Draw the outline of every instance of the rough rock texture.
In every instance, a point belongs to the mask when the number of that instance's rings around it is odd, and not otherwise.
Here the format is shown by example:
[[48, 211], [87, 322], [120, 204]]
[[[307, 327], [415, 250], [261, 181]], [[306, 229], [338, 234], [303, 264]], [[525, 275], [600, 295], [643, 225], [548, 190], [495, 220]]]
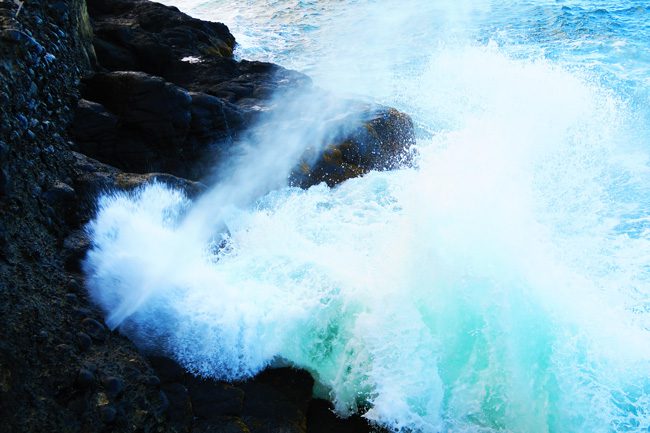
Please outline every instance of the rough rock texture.
[[[235, 41], [225, 26], [194, 19], [173, 8], [143, 0], [89, 0], [89, 9], [95, 31], [94, 43], [98, 59], [98, 72], [83, 81], [82, 94], [70, 132], [82, 153], [124, 170], [140, 173], [155, 171], [197, 180], [208, 177], [213, 167], [226, 158], [242, 136], [242, 131], [258, 123], [266, 123], [266, 128], [273, 129], [274, 113], [287, 109], [282, 101], [297, 93], [309, 91], [315, 101], [327, 95], [312, 86], [309, 77], [265, 62], [237, 61], [231, 57]], [[413, 126], [409, 117], [389, 108], [353, 103], [346, 117], [360, 119], [349, 124], [332, 122], [331, 127], [339, 130], [333, 143], [313, 143], [311, 153], [306, 154], [291, 180], [304, 188], [325, 180], [330, 186], [374, 169], [391, 169], [409, 160], [410, 148], [414, 142]]]
[[83, 255], [84, 237], [74, 235], [78, 193], [74, 187], [74, 175], [69, 164], [70, 144], [64, 137], [64, 127], [71, 119], [78, 95], [79, 77], [88, 72], [95, 61], [90, 23], [85, 4], [82, 0], [52, 1], [29, 0], [20, 7], [14, 1], [0, 1], [0, 210], [0, 418], [0, 431], [14, 432], [25, 431], [165, 431], [167, 424], [159, 388], [143, 382], [138, 377], [153, 374], [150, 366], [129, 341], [108, 331], [102, 323], [102, 315], [88, 303], [81, 276], [65, 271], [66, 253]]
[[232, 143], [231, 125], [241, 125], [241, 114], [222, 99], [201, 93], [190, 92], [158, 77], [132, 71], [118, 71], [107, 73], [98, 73], [85, 80], [82, 87], [83, 98], [78, 102], [76, 116], [70, 130], [78, 145], [80, 151], [122, 169], [143, 173], [154, 171], [163, 171], [190, 178], [198, 179], [212, 167], [215, 157], [221, 154], [221, 148]]
[[154, 181], [161, 183], [183, 190], [188, 197], [193, 198], [208, 189], [204, 184], [177, 177], [166, 173], [152, 173], [140, 174], [123, 172], [113, 167], [90, 158], [80, 153], [72, 151], [68, 160], [68, 165], [71, 169], [71, 176], [74, 194], [74, 206], [67, 206], [65, 213], [73, 226], [78, 227], [90, 220], [94, 214], [97, 197], [104, 193], [115, 191], [130, 191]]
[[333, 142], [321, 147], [316, 151], [308, 149], [303, 156], [301, 164], [293, 171], [292, 178], [293, 183], [304, 188], [323, 182], [333, 186], [351, 178], [360, 176], [372, 170], [389, 170], [409, 165], [413, 162], [414, 154], [412, 147], [415, 143], [414, 128], [410, 117], [396, 110], [383, 107], [367, 107], [358, 122], [354, 122], [352, 127], [346, 122]]
[[212, 57], [231, 57], [236, 41], [225, 25], [195, 19], [179, 12], [176, 8], [163, 6], [146, 0], [88, 0], [89, 9], [94, 21], [95, 39], [94, 43], [100, 64], [109, 70], [140, 70], [151, 74], [162, 75], [178, 66], [183, 58], [198, 55]]
[[[311, 399], [312, 379], [307, 373], [290, 369], [270, 370], [247, 382], [231, 384], [194, 379], [166, 357], [145, 357], [124, 337], [105, 328], [101, 313], [88, 301], [79, 264], [90, 245], [82, 226], [93, 216], [97, 196], [106, 191], [129, 190], [155, 180], [184, 189], [190, 197], [200, 195], [206, 186], [198, 181], [214, 163], [223, 158], [261, 113], [276, 109], [270, 96], [276, 92], [289, 92], [312, 85], [306, 76], [266, 63], [233, 60], [234, 39], [225, 26], [193, 19], [171, 8], [143, 0], [87, 0], [33, 0], [21, 2], [0, 0], [0, 235], [0, 431], [115, 432], [283, 432], [368, 431], [369, 427], [363, 420], [342, 421], [335, 417], [325, 402]], [[386, 108], [362, 107], [362, 121], [350, 129], [342, 128], [326, 152], [306, 154], [303, 167], [298, 168], [293, 180], [304, 187], [322, 181], [333, 184], [373, 169], [390, 169], [409, 159], [408, 147], [413, 140], [411, 122], [405, 115]]]

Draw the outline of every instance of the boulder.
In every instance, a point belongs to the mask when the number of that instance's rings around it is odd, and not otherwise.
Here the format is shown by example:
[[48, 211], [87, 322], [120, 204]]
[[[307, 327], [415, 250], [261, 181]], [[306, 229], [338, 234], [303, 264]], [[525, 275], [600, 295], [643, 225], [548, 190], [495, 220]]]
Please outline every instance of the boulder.
[[[313, 86], [308, 76], [270, 63], [251, 61], [237, 61], [231, 56], [235, 40], [224, 25], [191, 18], [174, 8], [142, 0], [89, 0], [88, 4], [95, 31], [95, 45], [101, 72], [84, 81], [83, 95], [86, 100], [79, 103], [71, 131], [83, 153], [126, 171], [139, 173], [164, 172], [196, 181], [213, 175], [212, 170], [228, 156], [244, 138], [243, 131], [255, 125], [264, 133], [277, 127], [271, 119], [277, 119], [295, 99], [331, 97]], [[410, 162], [414, 137], [412, 121], [405, 114], [385, 107], [373, 107], [356, 104], [352, 114], [358, 121], [332, 122], [335, 139], [326, 143], [305, 143], [310, 146], [290, 180], [295, 185], [306, 187], [322, 182], [332, 185], [370, 171], [391, 169]]]
[[45, 200], [52, 208], [55, 213], [65, 221], [69, 221], [75, 212], [76, 197], [76, 193], [71, 186], [61, 181], [54, 181], [47, 190], [42, 193], [42, 196]]
[[269, 95], [279, 87], [290, 89], [311, 81], [305, 75], [265, 62], [236, 61], [232, 56], [236, 41], [225, 25], [192, 18], [175, 8], [144, 0], [88, 0], [89, 12], [93, 20], [95, 50], [101, 71], [139, 71], [162, 77], [168, 81], [192, 91], [207, 93], [234, 102], [243, 99], [267, 100]]
[[75, 117], [70, 129], [71, 134], [77, 143], [83, 148], [82, 150], [91, 155], [101, 153], [103, 149], [115, 147], [119, 140], [117, 132], [118, 126], [118, 117], [110, 112], [101, 104], [83, 99], [79, 99], [75, 113]]
[[102, 342], [106, 340], [108, 337], [109, 332], [105, 326], [96, 320], [91, 318], [86, 318], [81, 321], [82, 327], [87, 334], [94, 340]]
[[308, 90], [312, 89], [312, 82], [310, 78], [299, 72], [286, 69], [274, 64], [264, 62], [243, 60], [239, 62], [228, 59], [221, 59], [210, 58], [197, 62], [184, 62], [175, 70], [170, 70], [163, 76], [168, 80], [192, 91], [203, 92], [220, 98], [235, 105], [244, 113], [254, 119], [255, 114], [273, 109], [277, 95]]
[[91, 242], [87, 234], [84, 230], [75, 230], [65, 238], [63, 242], [62, 255], [66, 269], [70, 271], [77, 272], [81, 271], [81, 262], [85, 257], [87, 252], [90, 248]]
[[340, 126], [332, 125], [333, 129], [339, 128], [332, 143], [317, 143], [317, 147], [308, 148], [297, 168], [291, 173], [291, 182], [295, 185], [304, 188], [324, 182], [331, 187], [351, 178], [360, 176], [372, 170], [389, 170], [413, 164], [415, 153], [413, 149], [415, 138], [413, 123], [409, 116], [394, 109], [385, 107], [366, 107], [361, 114], [354, 112], [355, 119], [351, 122], [347, 119], [340, 120]]
[[[277, 94], [284, 93], [285, 98], [258, 99], [239, 91], [239, 96], [230, 97], [213, 89], [220, 97], [201, 92], [191, 92], [157, 77], [138, 72], [98, 73], [85, 81], [84, 96], [89, 99], [80, 99], [70, 131], [81, 152], [124, 170], [139, 173], [166, 172], [176, 176], [197, 180], [210, 176], [214, 167], [236, 148], [238, 140], [243, 139], [242, 129], [256, 121], [255, 133], [261, 136], [278, 128], [278, 122], [293, 122], [292, 127], [303, 128], [327, 128], [331, 130], [326, 136], [331, 138], [330, 142], [311, 143], [290, 178], [292, 184], [305, 188], [324, 181], [331, 186], [373, 170], [387, 170], [410, 164], [413, 160], [414, 130], [410, 117], [394, 109], [358, 103], [340, 103], [342, 112], [332, 112], [333, 119], [287, 119], [282, 115], [293, 102], [292, 95], [276, 87], [268, 91]], [[304, 91], [313, 98], [332, 98], [316, 88], [292, 89], [298, 93]], [[227, 82], [217, 86], [223, 90], [233, 82]], [[245, 88], [245, 81], [240, 81], [240, 89]]]

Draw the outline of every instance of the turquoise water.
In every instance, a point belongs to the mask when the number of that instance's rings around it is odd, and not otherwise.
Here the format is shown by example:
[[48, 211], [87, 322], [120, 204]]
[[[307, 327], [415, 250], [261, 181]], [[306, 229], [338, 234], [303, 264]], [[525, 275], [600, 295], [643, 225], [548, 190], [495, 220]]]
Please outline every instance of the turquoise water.
[[[451, 432], [641, 432], [650, 430], [650, 275], [649, 60], [650, 7], [639, 1], [404, 2], [376, 1], [168, 1], [197, 16], [225, 21], [239, 40], [238, 56], [277, 62], [309, 73], [318, 85], [339, 94], [390, 104], [412, 114], [418, 128], [418, 168], [369, 174], [331, 189], [322, 184], [307, 191], [283, 187], [266, 194], [258, 193], [289, 171], [315, 133], [297, 122], [302, 114], [335, 115], [337, 106], [297, 96], [281, 120], [299, 124], [291, 131], [270, 131], [232, 164], [232, 171], [196, 203], [158, 184], [132, 194], [103, 197], [97, 218], [89, 227], [95, 243], [85, 265], [92, 297], [106, 310], [107, 320], [144, 346], [163, 348], [195, 373], [229, 380], [249, 376], [269, 365], [291, 364], [311, 371], [318, 383], [316, 392], [333, 400], [342, 417], [355, 411], [394, 431]], [[228, 226], [227, 248], [213, 248], [222, 239], [215, 220]]]

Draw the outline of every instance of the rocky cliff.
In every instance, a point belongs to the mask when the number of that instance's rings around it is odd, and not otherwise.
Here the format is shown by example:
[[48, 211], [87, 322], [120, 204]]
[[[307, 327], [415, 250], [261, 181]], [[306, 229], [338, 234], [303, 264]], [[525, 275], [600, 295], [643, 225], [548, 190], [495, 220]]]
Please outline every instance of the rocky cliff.
[[[0, 0], [0, 281], [0, 431], [66, 431], [323, 432], [368, 431], [369, 427], [360, 417], [342, 421], [333, 415], [327, 402], [311, 398], [313, 380], [307, 373], [286, 368], [268, 371], [245, 383], [224, 383], [193, 378], [168, 358], [138, 351], [129, 340], [103, 326], [102, 314], [88, 301], [79, 264], [88, 246], [82, 227], [92, 216], [97, 195], [108, 190], [130, 189], [156, 179], [184, 189], [191, 196], [201, 195], [213, 167], [229, 157], [230, 151], [262, 114], [280, 108], [271, 102], [274, 94], [309, 88], [315, 98], [321, 94], [304, 75], [268, 63], [237, 61], [232, 56], [236, 41], [225, 25], [197, 20], [168, 7], [143, 0]], [[374, 169], [389, 169], [410, 161], [413, 128], [409, 117], [390, 108], [358, 104], [353, 105], [357, 124], [341, 126], [330, 143], [315, 143], [287, 181], [305, 187], [324, 181], [331, 185]]]

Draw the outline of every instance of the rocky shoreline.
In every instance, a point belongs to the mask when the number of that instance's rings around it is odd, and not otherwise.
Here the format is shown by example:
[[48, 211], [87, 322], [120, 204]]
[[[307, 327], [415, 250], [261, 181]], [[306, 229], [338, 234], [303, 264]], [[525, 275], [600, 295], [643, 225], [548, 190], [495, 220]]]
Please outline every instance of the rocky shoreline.
[[[97, 196], [105, 191], [134, 189], [154, 179], [184, 189], [192, 198], [200, 195], [214, 174], [214, 167], [228, 160], [237, 144], [262, 117], [284, 108], [273, 96], [306, 90], [315, 98], [330, 97], [312, 85], [308, 77], [273, 64], [234, 60], [235, 39], [225, 25], [197, 20], [171, 8], [145, 0], [31, 0], [23, 2], [0, 0], [0, 297], [0, 414], [3, 420], [0, 431], [259, 432], [368, 432], [372, 428], [358, 415], [342, 421], [333, 414], [329, 402], [312, 398], [313, 378], [306, 372], [289, 368], [268, 370], [247, 382], [229, 383], [194, 378], [163, 354], [143, 354], [125, 337], [104, 327], [101, 312], [88, 300], [79, 264], [90, 244], [82, 228], [92, 218]], [[350, 105], [357, 123], [331, 124], [336, 131], [332, 142], [315, 144], [288, 181], [303, 188], [325, 181], [331, 186], [374, 169], [390, 169], [410, 161], [414, 134], [410, 117], [393, 109], [359, 102]]]

